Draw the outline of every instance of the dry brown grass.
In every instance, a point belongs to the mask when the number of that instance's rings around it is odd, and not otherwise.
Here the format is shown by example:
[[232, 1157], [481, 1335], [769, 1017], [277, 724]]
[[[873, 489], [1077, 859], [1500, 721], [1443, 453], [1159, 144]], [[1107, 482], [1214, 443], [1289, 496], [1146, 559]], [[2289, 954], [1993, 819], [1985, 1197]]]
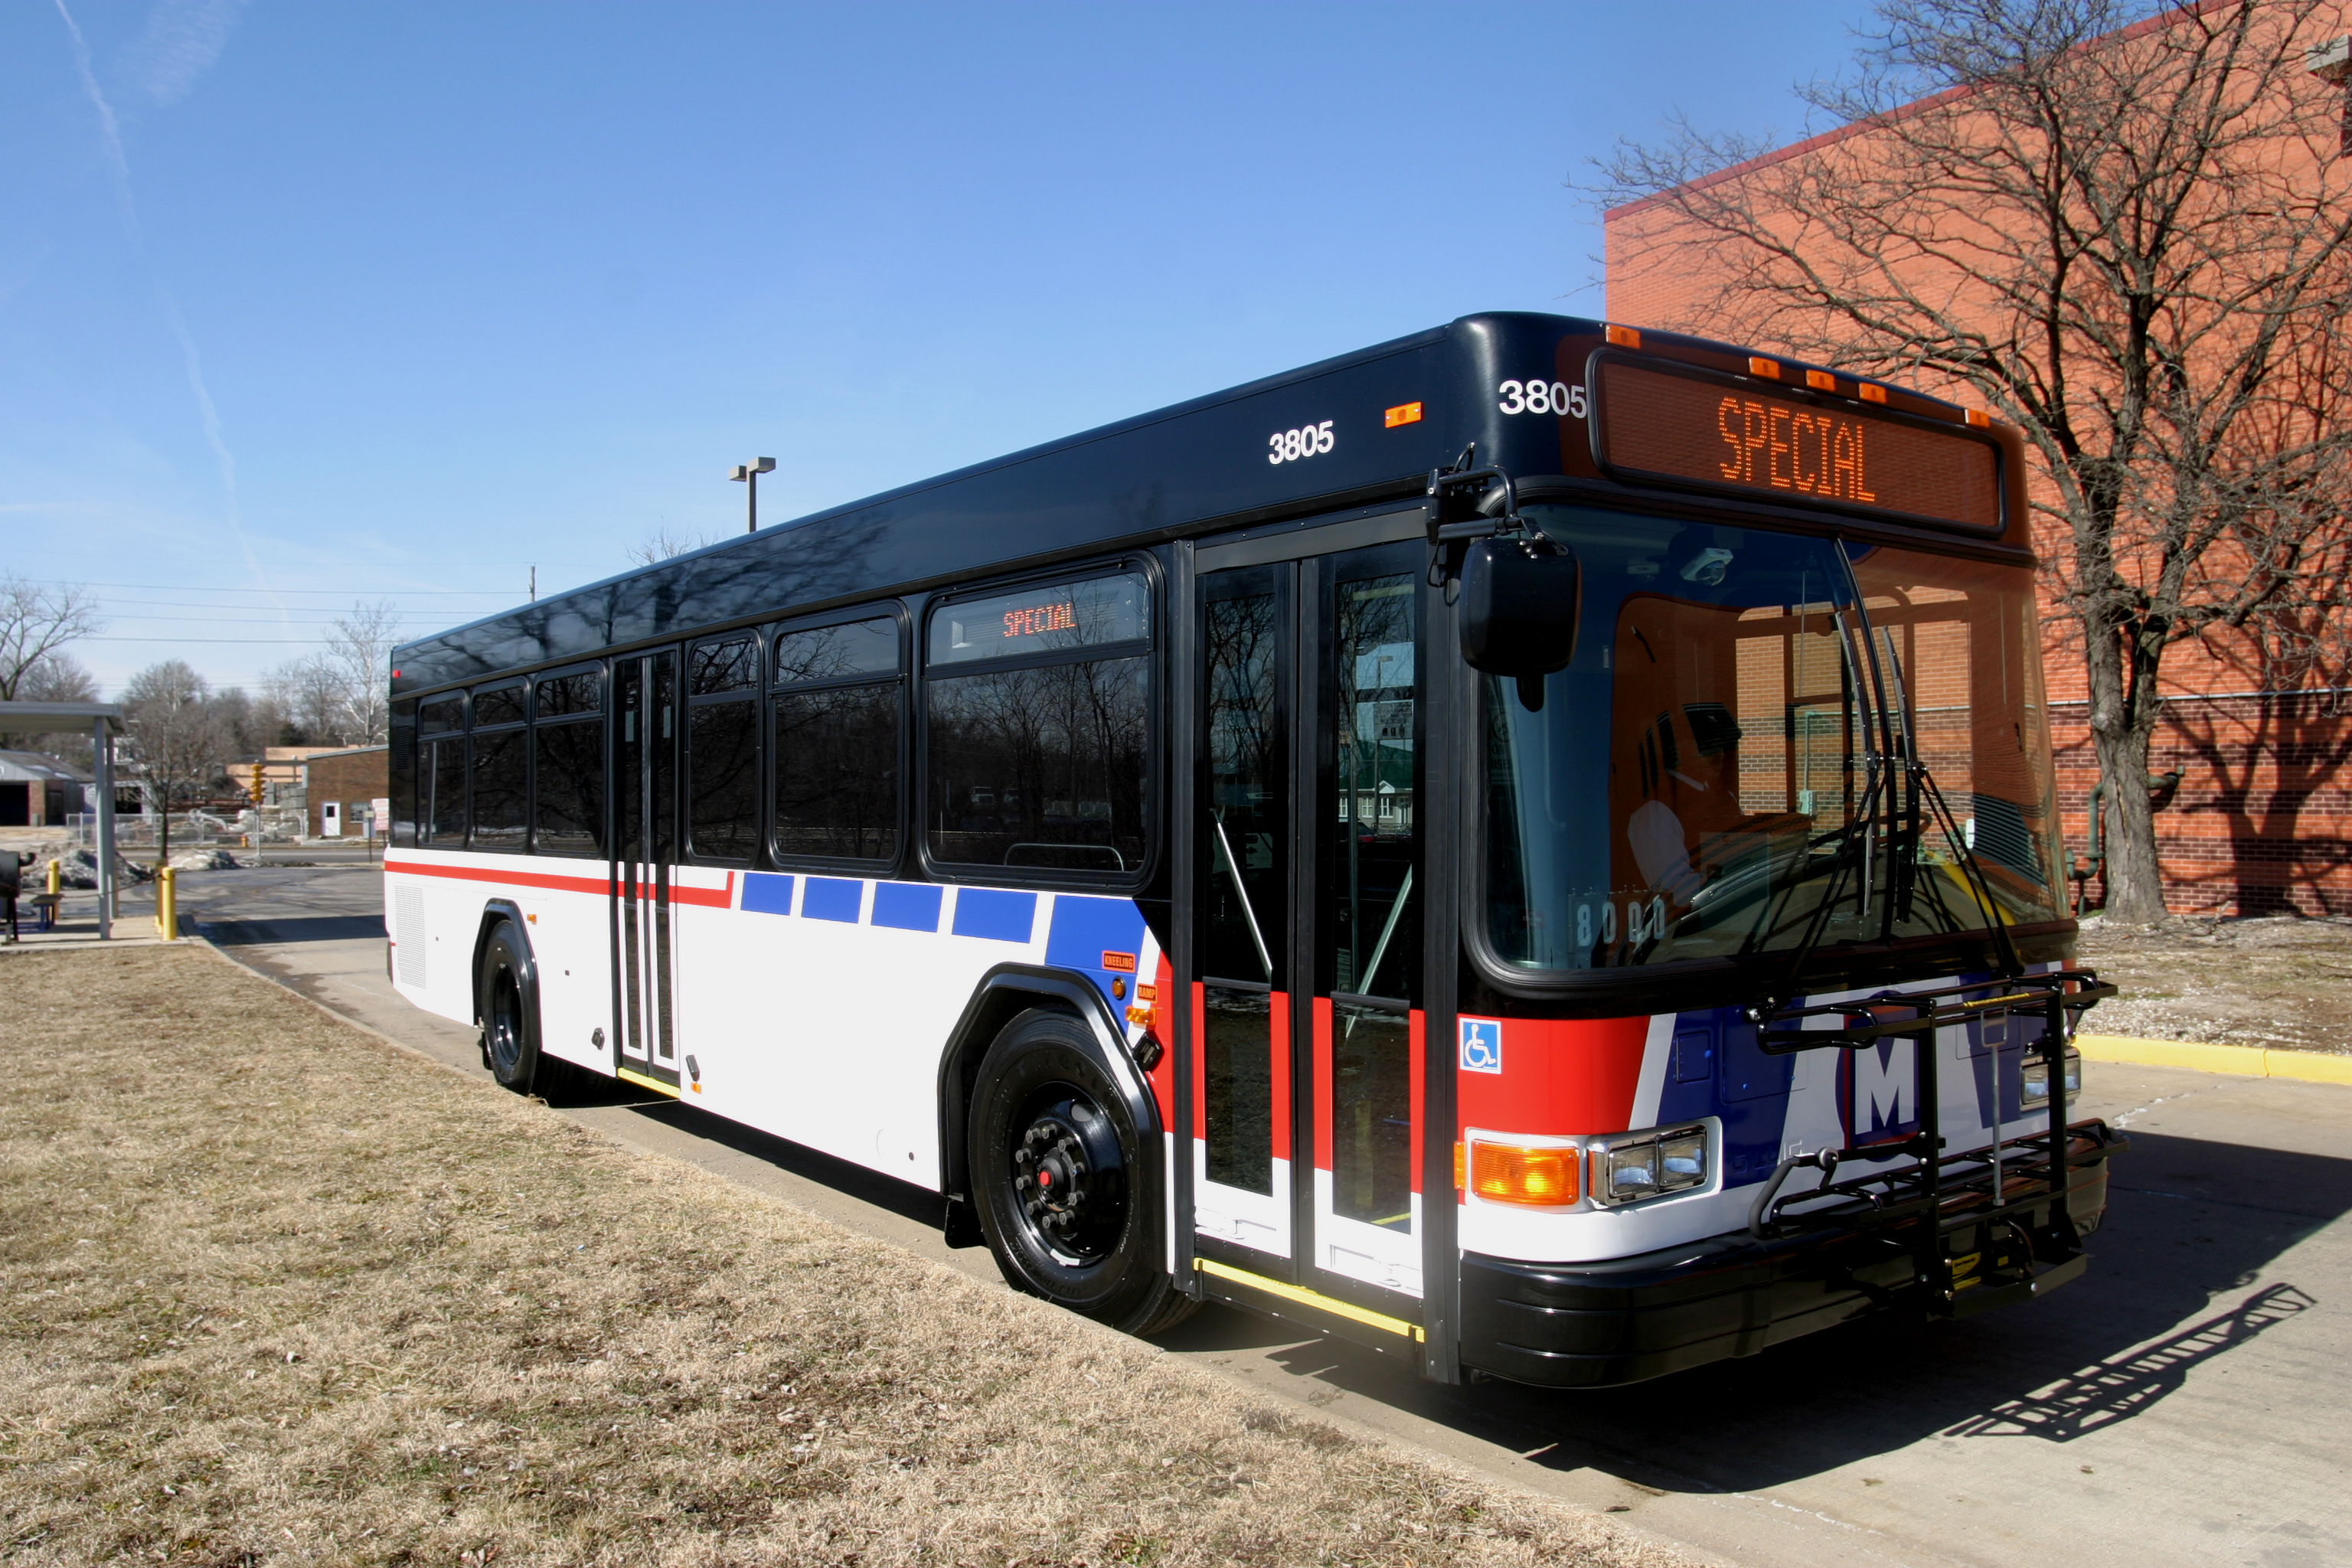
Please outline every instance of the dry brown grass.
[[14, 1060], [0, 1099], [0, 1556], [16, 1563], [1661, 1563], [1668, 1557], [1592, 1518], [1472, 1483], [1327, 1426], [1284, 1415], [1171, 1357], [681, 1166], [623, 1152], [547, 1110], [397, 1053], [198, 950], [13, 955], [0, 964], [0, 1027]]

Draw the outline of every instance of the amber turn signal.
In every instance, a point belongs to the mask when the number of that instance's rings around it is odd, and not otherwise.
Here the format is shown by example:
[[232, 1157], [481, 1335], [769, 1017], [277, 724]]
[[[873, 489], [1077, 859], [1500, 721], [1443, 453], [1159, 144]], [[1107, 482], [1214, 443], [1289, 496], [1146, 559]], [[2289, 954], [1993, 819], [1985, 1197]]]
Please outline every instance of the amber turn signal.
[[1642, 341], [1639, 331], [1629, 327], [1609, 324], [1605, 329], [1605, 339], [1611, 345], [1631, 349], [1640, 349]]
[[1544, 1207], [1560, 1207], [1575, 1204], [1580, 1195], [1581, 1152], [1574, 1147], [1527, 1147], [1473, 1140], [1469, 1147], [1468, 1190], [1486, 1201]]
[[1424, 416], [1424, 405], [1420, 400], [1387, 408], [1384, 412], [1384, 428], [1393, 428], [1422, 421]]

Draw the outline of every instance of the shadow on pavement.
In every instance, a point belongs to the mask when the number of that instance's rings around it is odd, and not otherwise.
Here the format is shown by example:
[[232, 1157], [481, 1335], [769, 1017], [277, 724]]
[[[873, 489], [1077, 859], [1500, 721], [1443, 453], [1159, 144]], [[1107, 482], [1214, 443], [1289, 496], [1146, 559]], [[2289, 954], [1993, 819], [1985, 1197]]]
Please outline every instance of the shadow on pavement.
[[1882, 1316], [1661, 1380], [1616, 1389], [1565, 1391], [1492, 1382], [1452, 1389], [1421, 1383], [1394, 1363], [1349, 1345], [1298, 1342], [1296, 1332], [1234, 1312], [1205, 1312], [1160, 1340], [1171, 1350], [1266, 1350], [1289, 1370], [1405, 1410], [1559, 1469], [1592, 1468], [1639, 1484], [1676, 1490], [1754, 1490], [1937, 1437], [2071, 1440], [2140, 1415], [2182, 1385], [2189, 1373], [2264, 1332], [2291, 1331], [2313, 1299], [2272, 1270], [2280, 1255], [2352, 1209], [2352, 1161], [2135, 1131], [2133, 1152], [2118, 1164], [2105, 1226], [2090, 1240], [2091, 1272], [2049, 1298], [1958, 1322]]
[[198, 919], [196, 927], [206, 939], [219, 944], [293, 943], [367, 939], [383, 940], [386, 934], [381, 914], [281, 917], [257, 921]]

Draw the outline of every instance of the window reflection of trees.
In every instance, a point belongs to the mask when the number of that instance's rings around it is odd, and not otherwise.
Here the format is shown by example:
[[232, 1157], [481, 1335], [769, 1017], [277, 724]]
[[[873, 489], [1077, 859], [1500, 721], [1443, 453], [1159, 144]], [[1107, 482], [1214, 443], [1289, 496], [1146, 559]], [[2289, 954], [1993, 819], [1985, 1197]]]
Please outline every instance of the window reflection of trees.
[[896, 856], [898, 839], [898, 748], [900, 687], [895, 682], [779, 693], [775, 700], [775, 852], [781, 857], [811, 857], [880, 860]]
[[1147, 660], [1132, 657], [933, 679], [929, 689], [932, 852], [944, 861], [1115, 871], [1138, 868], [1142, 858], [1148, 687]]
[[1203, 833], [1203, 973], [1273, 984], [1281, 971], [1280, 934], [1287, 929], [1278, 846], [1286, 798], [1277, 682], [1278, 615], [1276, 596], [1269, 593], [1215, 599], [1205, 605], [1202, 623], [1204, 647], [1208, 832]]

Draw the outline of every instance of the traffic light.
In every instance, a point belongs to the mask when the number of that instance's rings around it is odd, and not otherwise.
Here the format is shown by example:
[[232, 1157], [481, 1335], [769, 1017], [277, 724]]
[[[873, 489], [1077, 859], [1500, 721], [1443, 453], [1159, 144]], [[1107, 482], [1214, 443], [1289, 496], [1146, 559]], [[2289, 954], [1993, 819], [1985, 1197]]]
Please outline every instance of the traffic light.
[[264, 799], [264, 763], [257, 759], [254, 763], [248, 793], [250, 802], [257, 806], [262, 805]]

